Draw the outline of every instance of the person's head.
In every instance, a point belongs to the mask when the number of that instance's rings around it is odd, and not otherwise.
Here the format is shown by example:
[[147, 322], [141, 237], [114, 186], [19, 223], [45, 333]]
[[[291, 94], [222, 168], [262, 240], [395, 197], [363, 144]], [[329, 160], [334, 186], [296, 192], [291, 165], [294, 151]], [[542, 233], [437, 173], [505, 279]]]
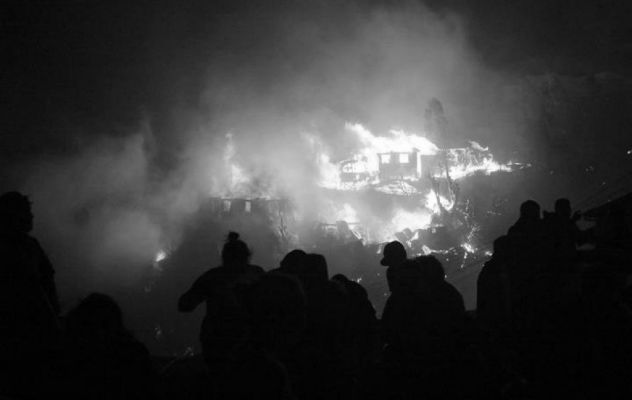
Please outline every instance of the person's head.
[[283, 272], [293, 274], [298, 274], [298, 272], [302, 267], [305, 261], [306, 254], [303, 250], [295, 249], [286, 254], [280, 263], [280, 270]]
[[222, 250], [222, 262], [224, 266], [243, 266], [248, 264], [251, 256], [251, 252], [246, 243], [239, 239], [239, 234], [235, 232], [230, 232]]
[[555, 205], [554, 206], [556, 215], [560, 217], [566, 218], [570, 218], [572, 213], [571, 205], [570, 200], [569, 200], [565, 198], [560, 198], [555, 201]]
[[348, 278], [343, 274], [342, 274], [338, 273], [340, 274], [336, 274], [330, 279], [333, 281], [343, 284], [350, 282], [349, 278]]
[[521, 204], [520, 209], [520, 218], [528, 220], [540, 220], [540, 206], [536, 201], [532, 200], [527, 200]]
[[399, 265], [403, 263], [407, 260], [407, 255], [406, 251], [404, 247], [399, 241], [393, 241], [385, 245], [383, 252], [383, 257], [379, 264], [384, 266], [388, 266]]
[[328, 280], [328, 268], [326, 260], [324, 256], [320, 254], [310, 253], [305, 256], [305, 261], [300, 273], [301, 279], [304, 283], [317, 285], [326, 283]]
[[115, 333], [124, 331], [122, 312], [118, 304], [109, 296], [99, 293], [92, 293], [85, 298], [72, 310], [67, 315], [68, 328], [75, 333], [102, 332], [106, 332]]
[[27, 196], [15, 191], [7, 192], [0, 196], [0, 227], [5, 230], [27, 233], [33, 229], [33, 215], [31, 209], [31, 203]]
[[423, 282], [431, 285], [439, 283], [445, 280], [445, 271], [440, 261], [431, 255], [423, 255], [425, 256], [420, 256], [415, 259], [419, 266], [421, 273]]

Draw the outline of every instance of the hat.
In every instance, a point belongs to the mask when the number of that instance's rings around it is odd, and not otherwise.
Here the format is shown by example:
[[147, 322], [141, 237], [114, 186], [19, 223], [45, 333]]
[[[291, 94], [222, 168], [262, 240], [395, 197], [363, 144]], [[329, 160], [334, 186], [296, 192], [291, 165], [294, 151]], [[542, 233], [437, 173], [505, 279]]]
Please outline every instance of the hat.
[[404, 261], [407, 259], [407, 255], [406, 251], [404, 247], [399, 241], [393, 241], [385, 245], [383, 252], [383, 257], [379, 264], [387, 266], [399, 263]]

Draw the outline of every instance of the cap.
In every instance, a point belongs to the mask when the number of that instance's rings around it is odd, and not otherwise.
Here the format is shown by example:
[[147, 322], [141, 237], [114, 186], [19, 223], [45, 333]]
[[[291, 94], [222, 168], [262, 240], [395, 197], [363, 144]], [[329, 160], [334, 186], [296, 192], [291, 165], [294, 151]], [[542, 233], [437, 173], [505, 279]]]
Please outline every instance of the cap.
[[385, 245], [383, 252], [383, 257], [379, 264], [387, 266], [403, 262], [407, 259], [407, 255], [406, 251], [404, 247], [399, 241], [393, 241]]

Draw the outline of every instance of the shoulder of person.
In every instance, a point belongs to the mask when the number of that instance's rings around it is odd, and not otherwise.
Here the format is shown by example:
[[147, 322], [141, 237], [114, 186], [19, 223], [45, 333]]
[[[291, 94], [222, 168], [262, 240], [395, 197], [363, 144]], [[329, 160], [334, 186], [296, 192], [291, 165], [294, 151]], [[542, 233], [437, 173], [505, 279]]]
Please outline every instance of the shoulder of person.
[[263, 274], [265, 273], [265, 270], [261, 267], [257, 265], [248, 264], [246, 271], [250, 273]]

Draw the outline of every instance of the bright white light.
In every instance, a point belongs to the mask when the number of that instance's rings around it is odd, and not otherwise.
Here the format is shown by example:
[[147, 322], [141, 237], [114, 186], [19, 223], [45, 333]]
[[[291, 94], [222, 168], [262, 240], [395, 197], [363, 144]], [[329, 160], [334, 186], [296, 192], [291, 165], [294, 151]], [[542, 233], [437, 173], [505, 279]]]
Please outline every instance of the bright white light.
[[159, 250], [155, 256], [154, 262], [157, 263], [161, 262], [162, 261], [167, 257], [167, 253], [163, 250]]
[[476, 252], [476, 248], [471, 244], [467, 242], [466, 242], [462, 244], [462, 247], [466, 252], [470, 253], [474, 253]]

